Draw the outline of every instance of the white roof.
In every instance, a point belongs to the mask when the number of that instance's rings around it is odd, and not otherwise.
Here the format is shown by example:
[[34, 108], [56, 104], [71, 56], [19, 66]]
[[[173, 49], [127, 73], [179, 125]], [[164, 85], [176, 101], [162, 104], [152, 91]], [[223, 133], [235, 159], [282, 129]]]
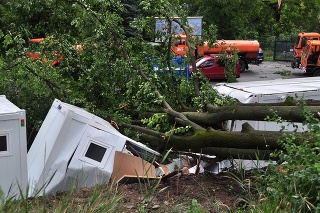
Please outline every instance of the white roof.
[[300, 91], [305, 91], [316, 90], [320, 89], [320, 77], [310, 77], [308, 78], [299, 78], [285, 79], [281, 79], [262, 81], [241, 82], [233, 83], [220, 83], [215, 86], [218, 87], [223, 86], [235, 89], [239, 89], [246, 92], [257, 94], [269, 94]]
[[[126, 139], [128, 144], [127, 145], [129, 144], [142, 152], [149, 153], [151, 156], [154, 155], [160, 156], [160, 153], [159, 153], [154, 150], [149, 148], [145, 145], [142, 143], [136, 141], [122, 134], [113, 127], [110, 123], [103, 119], [79, 107], [66, 103], [59, 101], [56, 98], [55, 102], [56, 101], [75, 113], [86, 118], [91, 117], [96, 119], [93, 119], [94, 123], [90, 123], [88, 124], [98, 128], [99, 128], [105, 131], [118, 136]], [[142, 149], [143, 151], [140, 150]]]
[[1, 114], [12, 113], [20, 112], [22, 110], [20, 109], [15, 105], [8, 100], [5, 95], [0, 95], [0, 112]]
[[[259, 81], [244, 82], [232, 83], [221, 83], [217, 84], [214, 88], [221, 94], [227, 95], [236, 98], [241, 102], [243, 102], [248, 98], [253, 95], [258, 95], [262, 96], [265, 95], [269, 95], [297, 93], [304, 93], [313, 91], [314, 92], [320, 92], [320, 77], [309, 77], [305, 78], [280, 79], [273, 80]], [[320, 99], [320, 93], [319, 96]]]

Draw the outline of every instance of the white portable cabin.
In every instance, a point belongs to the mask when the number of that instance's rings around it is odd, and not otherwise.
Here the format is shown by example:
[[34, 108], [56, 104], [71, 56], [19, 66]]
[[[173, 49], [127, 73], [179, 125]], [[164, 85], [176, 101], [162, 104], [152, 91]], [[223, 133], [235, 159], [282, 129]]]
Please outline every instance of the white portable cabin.
[[221, 94], [232, 97], [238, 100], [242, 103], [277, 103], [284, 102], [287, 97], [291, 97], [299, 99], [303, 98], [305, 100], [320, 100], [320, 77], [313, 77], [311, 78], [303, 78], [281, 79], [261, 81], [242, 82], [232, 83], [218, 83], [214, 88]]
[[5, 95], [0, 95], [0, 172], [0, 188], [4, 194], [8, 198], [13, 196], [18, 197], [20, 196], [20, 189], [24, 194], [27, 184], [27, 152], [26, 129], [26, 119], [25, 110], [22, 110], [8, 100]]
[[62, 102], [56, 99], [53, 103], [32, 145], [28, 153], [28, 166], [30, 190], [30, 195], [33, 196], [39, 193], [53, 194], [59, 191], [64, 191], [68, 190], [72, 187], [92, 187], [98, 184], [108, 183], [112, 174], [115, 155], [116, 151], [125, 151], [127, 147], [134, 148], [134, 150], [142, 155], [146, 152], [148, 156], [158, 155], [160, 154], [148, 148], [144, 145], [125, 136], [120, 133], [108, 122], [97, 116], [86, 111], [81, 108]]
[[[308, 78], [303, 78], [281, 79], [261, 81], [244, 82], [232, 83], [219, 83], [214, 87], [219, 93], [236, 99], [240, 102], [245, 104], [250, 103], [280, 103], [285, 101], [287, 97], [291, 97], [297, 100], [303, 99], [304, 100], [320, 100], [320, 77], [312, 77]], [[239, 121], [231, 122], [230, 120], [226, 126], [227, 129], [236, 131], [240, 131], [244, 122], [248, 122], [253, 128], [257, 130], [274, 131], [279, 131], [283, 125], [289, 132], [294, 129], [292, 125], [288, 123], [277, 124], [276, 122], [258, 121]], [[305, 130], [306, 127], [302, 127], [301, 123], [294, 123], [298, 125], [301, 130]]]

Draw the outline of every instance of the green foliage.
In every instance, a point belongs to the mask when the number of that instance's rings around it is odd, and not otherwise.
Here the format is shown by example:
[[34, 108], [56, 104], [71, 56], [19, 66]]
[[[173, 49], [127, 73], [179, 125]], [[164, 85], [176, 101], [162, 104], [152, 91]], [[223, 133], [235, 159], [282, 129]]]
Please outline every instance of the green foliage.
[[[4, 10], [9, 7], [15, 10], [22, 10], [21, 14], [16, 12], [15, 16], [22, 15], [27, 11], [31, 17], [41, 13], [40, 8], [47, 8], [42, 12], [51, 11], [45, 14], [47, 19], [55, 19], [56, 27], [49, 27], [44, 20], [37, 26], [43, 33], [37, 33], [27, 24], [34, 25], [38, 23], [29, 22], [27, 17], [23, 23], [16, 21], [15, 25], [20, 29], [11, 28], [9, 32], [6, 24], [0, 34], [2, 42], [1, 49], [6, 51], [1, 52], [0, 75], [2, 80], [0, 84], [0, 91], [21, 108], [27, 110], [28, 122], [28, 133], [38, 129], [47, 112], [54, 98], [82, 107], [106, 119], [113, 117], [113, 113], [118, 112], [120, 106], [127, 104], [125, 93], [127, 89], [127, 82], [135, 75], [132, 70], [132, 65], [124, 61], [121, 46], [124, 42], [123, 29], [120, 24], [122, 20], [117, 13], [123, 11], [122, 5], [115, 1], [113, 5], [108, 2], [101, 4], [97, 1], [85, 2], [79, 1], [71, 5], [60, 3], [58, 8], [54, 1], [49, 1], [43, 4], [35, 1], [29, 1], [23, 5], [14, 0], [2, 5]], [[31, 37], [28, 30], [33, 30], [35, 36], [42, 36], [46, 32], [49, 36], [39, 44], [29, 44], [27, 38]], [[34, 61], [25, 57], [26, 52], [41, 52], [40, 60]], [[63, 55], [63, 60], [55, 67], [50, 66], [51, 62], [56, 59], [58, 53]], [[73, 47], [77, 44], [81, 44], [86, 51], [78, 51]], [[120, 118], [126, 118], [131, 117], [124, 115]], [[78, 11], [70, 13], [66, 14], [67, 11]], [[59, 18], [55, 18], [59, 11]], [[47, 63], [41, 62], [47, 59]]]
[[[216, 25], [218, 30], [215, 38], [222, 39], [253, 39], [257, 37], [259, 33], [257, 32], [266, 31], [272, 24], [270, 21], [270, 10], [264, 5], [262, 1], [258, 0], [213, 0], [198, 0], [194, 1], [187, 0], [183, 1], [188, 5], [188, 16], [203, 16], [204, 25], [203, 27], [206, 31], [210, 31], [210, 25]], [[250, 13], [248, 12], [248, 8], [250, 8]]]
[[308, 126], [307, 134], [302, 135], [298, 132], [290, 134], [284, 134], [279, 143], [283, 145], [283, 150], [275, 153], [274, 156], [278, 158], [278, 162], [283, 163], [280, 165], [271, 165], [262, 177], [264, 185], [260, 188], [265, 197], [262, 205], [266, 208], [271, 208], [283, 212], [316, 212], [320, 210], [320, 190], [319, 163], [320, 159], [319, 150], [320, 145], [319, 141], [320, 127], [320, 123], [318, 119], [314, 118], [312, 114], [306, 111], [302, 108], [306, 117], [306, 123]]
[[147, 125], [147, 127], [156, 131], [161, 132], [165, 132], [166, 136], [182, 134], [185, 134], [190, 131], [191, 127], [190, 126], [182, 127], [174, 127], [176, 126], [170, 127], [169, 125], [167, 115], [158, 113], [157, 113], [152, 116], [148, 118], [145, 118], [141, 120], [143, 124]]
[[219, 57], [225, 65], [225, 68], [224, 72], [227, 79], [227, 82], [231, 83], [232, 82], [236, 82], [236, 67], [238, 63], [238, 55], [236, 50], [234, 48], [234, 52], [231, 55], [226, 53], [222, 53]]
[[147, 118], [145, 118], [141, 120], [143, 124], [146, 124], [148, 128], [152, 129], [159, 132], [168, 130], [169, 128], [167, 118], [168, 117], [164, 114], [157, 113], [152, 116], [153, 117]]
[[189, 208], [186, 212], [187, 213], [205, 213], [209, 211], [207, 211], [202, 209], [201, 205], [198, 204], [197, 200], [193, 199], [191, 204]]
[[[154, 17], [166, 17], [170, 19], [179, 16], [184, 24], [189, 11], [192, 16], [203, 15], [204, 25], [203, 38], [213, 42], [217, 37], [224, 38], [252, 38], [257, 36], [255, 25], [246, 23], [258, 23], [261, 29], [260, 22], [254, 22], [256, 18], [268, 20], [268, 11], [263, 3], [248, 1], [178, 1], [157, 1], [149, 0], [139, 1], [76, 1], [71, 4], [63, 1], [49, 1], [43, 2], [36, 0], [24, 2], [14, 1], [3, 1], [0, 7], [2, 15], [0, 19], [1, 26], [0, 37], [1, 41], [0, 74], [1, 79], [0, 88], [1, 93], [6, 95], [9, 99], [28, 112], [28, 133], [36, 132], [45, 116], [54, 98], [82, 107], [108, 120], [114, 119], [118, 124], [143, 117], [149, 109], [158, 109], [162, 107], [162, 101], [166, 100], [173, 108], [192, 107], [202, 107], [207, 103], [221, 105], [226, 102], [212, 90], [210, 83], [203, 76], [199, 76], [200, 96], [195, 95], [193, 82], [194, 78], [188, 81], [184, 78], [175, 76], [171, 61], [171, 54], [168, 50], [168, 46], [164, 43], [158, 46], [153, 46], [144, 41], [143, 38], [154, 38]], [[159, 68], [165, 69], [170, 65], [172, 69], [167, 74], [154, 75], [154, 61], [145, 59], [156, 58]], [[27, 52], [39, 51], [41, 55], [41, 60], [33, 61], [25, 57]], [[226, 74], [230, 82], [234, 80], [231, 61], [226, 60]], [[44, 42], [34, 45], [29, 44], [28, 40], [35, 37], [47, 37]], [[57, 52], [63, 55], [63, 59], [58, 66], [53, 67], [49, 64], [57, 58]], [[78, 44], [82, 44], [84, 51], [78, 51], [73, 47]], [[140, 71], [144, 72], [150, 80], [146, 81], [140, 75]], [[249, 6], [254, 13], [242, 13]], [[266, 22], [266, 28], [270, 29], [271, 22]], [[162, 96], [160, 98], [155, 92], [156, 88]], [[305, 3], [304, 7], [309, 8], [310, 4]], [[190, 42], [195, 46], [195, 41]], [[42, 64], [42, 60], [48, 61]]]

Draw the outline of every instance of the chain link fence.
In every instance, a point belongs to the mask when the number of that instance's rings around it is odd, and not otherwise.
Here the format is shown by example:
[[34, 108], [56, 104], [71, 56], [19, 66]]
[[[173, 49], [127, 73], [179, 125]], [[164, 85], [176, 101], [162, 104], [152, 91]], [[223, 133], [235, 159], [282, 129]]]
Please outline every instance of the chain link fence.
[[294, 46], [294, 42], [290, 41], [275, 41], [274, 44], [274, 53], [273, 60], [276, 61], [292, 61], [293, 59]]
[[276, 36], [260, 36], [258, 40], [260, 44], [260, 47], [264, 50], [265, 56], [266, 58], [266, 52], [269, 56], [270, 54], [270, 59], [272, 58], [273, 61], [291, 61], [293, 58], [293, 52], [294, 42], [292, 41], [287, 41], [285, 40], [281, 41], [277, 41], [275, 37]]

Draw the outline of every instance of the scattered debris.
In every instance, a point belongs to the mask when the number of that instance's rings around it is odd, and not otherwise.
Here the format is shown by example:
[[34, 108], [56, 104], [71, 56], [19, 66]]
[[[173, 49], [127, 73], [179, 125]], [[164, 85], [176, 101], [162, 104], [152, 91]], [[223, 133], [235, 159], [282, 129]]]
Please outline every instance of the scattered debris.
[[156, 159], [160, 154], [144, 145], [121, 134], [116, 128], [115, 121], [111, 124], [103, 119], [80, 108], [55, 99], [28, 153], [27, 152], [25, 117], [25, 111], [20, 109], [7, 100], [4, 96], [0, 96], [0, 142], [0, 168], [7, 173], [1, 175], [0, 186], [6, 195], [19, 196], [19, 185], [24, 192], [29, 183], [29, 196], [34, 196], [67, 191], [73, 188], [88, 188], [107, 183], [111, 181], [117, 183], [127, 183], [140, 182], [149, 179], [167, 179], [177, 175], [186, 175], [204, 173], [218, 174], [227, 164], [219, 160], [214, 156], [185, 152], [167, 165], [157, 163]]

